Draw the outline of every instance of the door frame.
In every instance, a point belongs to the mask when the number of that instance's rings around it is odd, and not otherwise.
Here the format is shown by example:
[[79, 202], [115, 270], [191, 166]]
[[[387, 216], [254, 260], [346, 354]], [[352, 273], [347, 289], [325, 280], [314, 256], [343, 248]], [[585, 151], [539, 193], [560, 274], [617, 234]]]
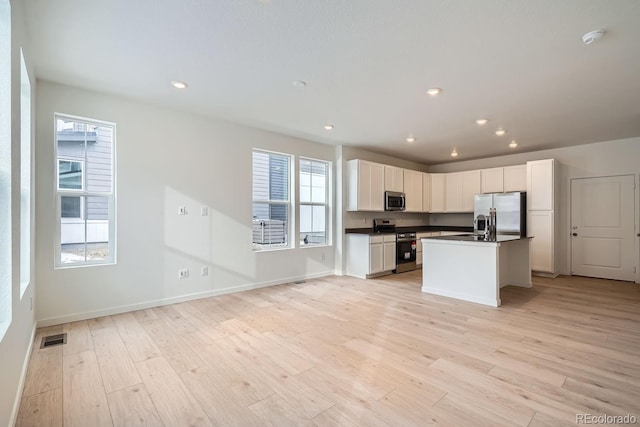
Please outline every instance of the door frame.
[[[572, 181], [580, 179], [609, 178], [627, 176], [633, 176], [634, 180], [634, 234], [640, 233], [640, 185], [638, 185], [640, 173], [620, 173], [618, 174], [609, 174], [593, 176], [577, 176], [568, 178], [567, 187], [567, 192], [568, 196], [566, 202], [568, 206], [566, 218], [566, 227], [567, 257], [567, 262], [568, 274], [572, 277], [572, 248], [571, 229], [573, 209], [572, 200], [573, 200], [572, 187]], [[634, 235], [635, 241], [634, 245], [635, 273], [635, 283], [640, 285], [640, 237]]]

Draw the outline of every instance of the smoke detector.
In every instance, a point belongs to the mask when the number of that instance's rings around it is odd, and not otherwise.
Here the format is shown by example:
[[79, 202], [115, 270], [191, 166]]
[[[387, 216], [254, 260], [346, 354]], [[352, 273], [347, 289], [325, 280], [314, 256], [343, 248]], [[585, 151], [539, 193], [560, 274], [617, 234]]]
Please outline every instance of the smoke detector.
[[593, 31], [587, 33], [582, 36], [583, 43], [587, 45], [591, 44], [603, 38], [605, 33], [605, 30], [602, 29]]

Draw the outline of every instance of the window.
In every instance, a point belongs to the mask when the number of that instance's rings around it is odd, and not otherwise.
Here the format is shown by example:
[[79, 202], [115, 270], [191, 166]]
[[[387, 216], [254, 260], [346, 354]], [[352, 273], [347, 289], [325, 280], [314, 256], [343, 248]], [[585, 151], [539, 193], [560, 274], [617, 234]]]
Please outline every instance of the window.
[[59, 157], [58, 162], [58, 190], [83, 190], [83, 185], [84, 181], [83, 176], [83, 162], [79, 161], [60, 159]]
[[55, 187], [58, 237], [56, 259], [56, 267], [115, 263], [115, 154], [115, 125], [91, 120], [56, 115], [56, 150], [57, 174]]
[[252, 232], [252, 239], [255, 250], [289, 247], [291, 204], [290, 192], [291, 184], [291, 169], [292, 157], [288, 155], [254, 150], [252, 160], [253, 211]]
[[11, 118], [12, 114], [11, 107], [11, 16], [9, 0], [0, 0], [0, 340], [2, 339], [11, 321], [12, 297], [11, 288], [12, 284], [11, 269], [12, 271], [11, 252], [12, 245], [11, 228]]
[[329, 205], [329, 191], [330, 163], [322, 161], [301, 158], [299, 164], [300, 208], [299, 220], [300, 224], [300, 246], [325, 245], [329, 244], [328, 236]]
[[30, 282], [31, 258], [31, 87], [22, 49], [21, 50], [21, 93], [20, 100], [21, 141], [20, 170], [21, 177], [20, 182], [20, 208], [21, 212], [20, 221], [21, 230], [20, 235], [20, 296], [22, 297]]

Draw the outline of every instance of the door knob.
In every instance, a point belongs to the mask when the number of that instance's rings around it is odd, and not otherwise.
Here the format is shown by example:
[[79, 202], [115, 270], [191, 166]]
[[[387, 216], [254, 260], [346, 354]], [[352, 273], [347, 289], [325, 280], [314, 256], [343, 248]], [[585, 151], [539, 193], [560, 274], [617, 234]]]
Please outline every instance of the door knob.
[[574, 232], [573, 234], [572, 232], [572, 236], [578, 236], [578, 234]]

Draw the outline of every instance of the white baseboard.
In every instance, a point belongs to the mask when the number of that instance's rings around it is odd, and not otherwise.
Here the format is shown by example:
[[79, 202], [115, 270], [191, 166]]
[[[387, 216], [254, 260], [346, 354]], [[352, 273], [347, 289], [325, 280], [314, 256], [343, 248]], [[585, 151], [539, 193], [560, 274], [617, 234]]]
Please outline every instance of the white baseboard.
[[19, 409], [22, 398], [24, 387], [30, 359], [33, 348], [34, 342], [37, 326], [35, 322], [34, 323], [30, 339], [30, 342], [24, 360], [17, 391], [10, 419], [9, 426], [15, 426], [17, 419]]
[[335, 275], [334, 271], [323, 272], [269, 281], [247, 284], [239, 286], [224, 288], [189, 294], [163, 299], [97, 310], [38, 320], [37, 325], [38, 328], [111, 315], [140, 310], [209, 297], [255, 289], [294, 282], [301, 280], [308, 280], [320, 277]]
[[559, 274], [557, 273], [551, 273], [538, 271], [532, 270], [532, 275], [535, 276], [550, 278], [555, 278], [559, 276]]

